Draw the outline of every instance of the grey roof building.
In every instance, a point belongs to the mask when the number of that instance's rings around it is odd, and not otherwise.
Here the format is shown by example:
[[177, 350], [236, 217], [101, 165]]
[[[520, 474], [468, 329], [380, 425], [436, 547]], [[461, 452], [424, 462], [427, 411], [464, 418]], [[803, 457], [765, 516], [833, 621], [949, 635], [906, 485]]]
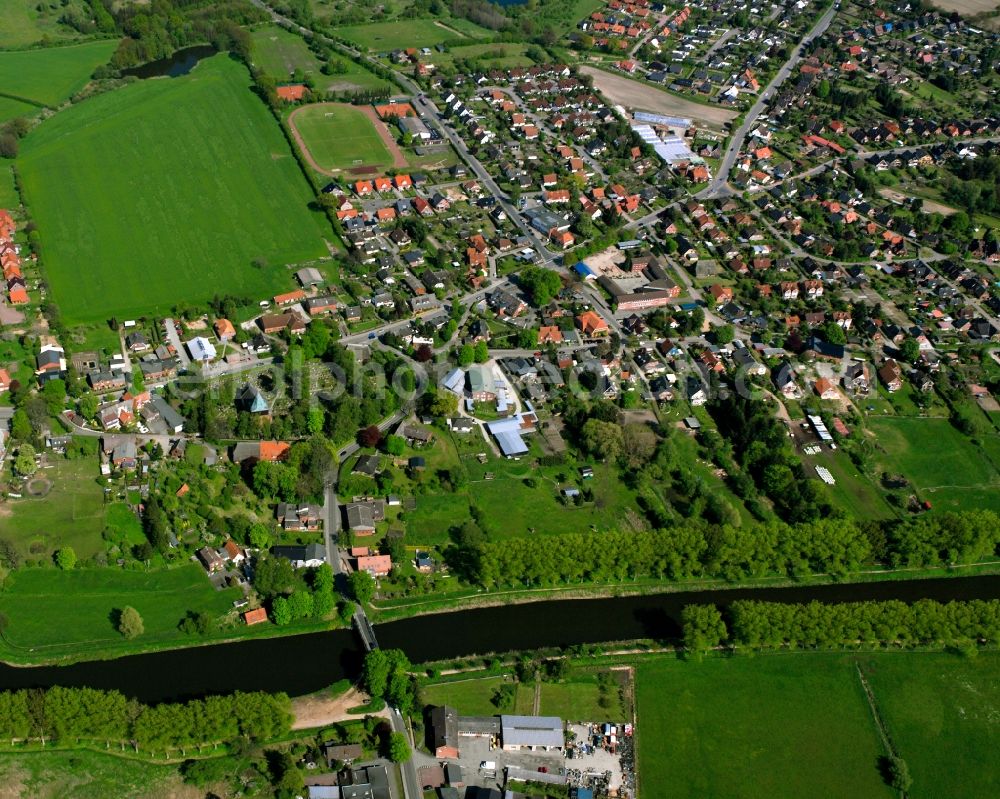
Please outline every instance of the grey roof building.
[[527, 750], [547, 750], [563, 748], [565, 742], [563, 721], [557, 717], [510, 715], [501, 715], [501, 739], [503, 749], [508, 751]]

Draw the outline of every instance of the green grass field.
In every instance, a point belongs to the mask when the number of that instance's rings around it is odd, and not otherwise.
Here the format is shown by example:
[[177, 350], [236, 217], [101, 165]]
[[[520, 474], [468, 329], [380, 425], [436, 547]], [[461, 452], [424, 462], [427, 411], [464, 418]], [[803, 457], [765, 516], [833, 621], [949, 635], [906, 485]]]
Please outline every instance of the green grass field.
[[[501, 677], [486, 677], [469, 679], [453, 682], [444, 682], [425, 686], [422, 691], [423, 700], [425, 704], [441, 706], [446, 705], [456, 708], [460, 713], [467, 715], [493, 715], [501, 711], [490, 701], [495, 690], [502, 685], [511, 682]], [[531, 692], [531, 686], [515, 685], [519, 694]]]
[[[313, 196], [278, 126], [249, 88], [249, 76], [244, 67], [222, 55], [204, 61], [187, 77], [142, 81], [83, 102], [48, 120], [23, 141], [19, 164], [29, 205], [40, 232], [46, 275], [67, 324], [167, 311], [177, 302], [198, 303], [224, 292], [259, 298], [292, 287], [292, 278], [283, 265], [326, 255], [322, 237], [333, 235], [308, 206]], [[251, 266], [259, 257], [267, 262], [263, 268]]]
[[0, 97], [0, 122], [2, 122], [19, 117], [27, 117], [37, 112], [41, 109], [37, 106], [7, 97]]
[[[467, 715], [491, 715], [501, 712], [532, 713], [535, 688], [534, 682], [514, 683], [497, 675], [426, 685], [422, 690], [423, 702], [433, 705], [448, 705]], [[627, 717], [616, 690], [612, 690], [607, 707], [602, 707], [596, 672], [577, 669], [563, 682], [542, 682], [540, 690], [540, 714], [559, 716], [569, 721], [586, 721], [593, 722], [609, 720], [622, 721]], [[495, 690], [505, 684], [514, 684], [515, 697], [512, 706], [499, 708], [490, 702]]]
[[442, 42], [459, 39], [465, 36], [471, 39], [490, 33], [472, 23], [455, 23], [451, 19], [438, 24], [432, 19], [409, 19], [390, 22], [384, 22], [342, 27], [337, 30], [341, 36], [363, 48], [378, 52], [382, 52], [411, 47], [431, 47]]
[[1000, 795], [1000, 762], [996, 754], [1000, 741], [1000, 654], [987, 651], [970, 660], [942, 654], [887, 654], [871, 657], [868, 678], [891, 737], [910, 768], [914, 786], [909, 795], [915, 799], [931, 799], [944, 796], [986, 799]]
[[112, 568], [60, 571], [53, 568], [19, 570], [9, 581], [7, 588], [0, 596], [0, 611], [9, 619], [0, 649], [5, 657], [25, 657], [30, 650], [32, 659], [50, 658], [112, 648], [125, 643], [113, 624], [113, 613], [128, 605], [135, 607], [143, 618], [145, 631], [134, 643], [149, 645], [181, 644], [191, 640], [176, 628], [188, 611], [205, 611], [217, 616], [231, 610], [233, 601], [241, 595], [238, 589], [214, 590], [201, 567], [192, 563], [178, 568], [147, 573], [124, 571]]
[[56, 105], [69, 97], [87, 83], [96, 67], [107, 62], [117, 46], [117, 42], [112, 40], [101, 40], [92, 42], [50, 48], [13, 52], [0, 52], [0, 90], [6, 95], [46, 105]]
[[392, 165], [393, 159], [370, 119], [362, 112], [348, 105], [332, 104], [321, 104], [303, 107], [295, 112], [292, 123], [300, 134], [314, 160], [321, 167], [328, 170], [349, 168], [361, 161], [364, 165], [383, 168]]
[[499, 43], [495, 44], [477, 44], [459, 47], [452, 47], [445, 53], [436, 53], [433, 58], [436, 65], [452, 64], [456, 59], [472, 59], [489, 67], [498, 69], [515, 67], [530, 66], [535, 63], [526, 54], [529, 45], [521, 43]]
[[96, 483], [98, 472], [95, 458], [81, 458], [74, 460], [55, 459], [52, 467], [39, 471], [37, 478], [51, 482], [51, 490], [43, 497], [33, 498], [22, 492], [26, 498], [10, 501], [5, 507], [10, 513], [0, 526], [4, 529], [4, 535], [14, 543], [25, 558], [50, 558], [54, 551], [64, 546], [71, 546], [80, 559], [86, 559], [103, 550], [101, 535], [105, 517], [102, 488]]
[[936, 510], [957, 510], [974, 507], [1000, 511], [1000, 474], [976, 446], [944, 419], [911, 418], [897, 418], [870, 419], [870, 428], [876, 435], [878, 458], [886, 470], [904, 474], [921, 493], [921, 498], [931, 501]]
[[320, 62], [302, 38], [276, 25], [271, 25], [253, 31], [254, 62], [268, 74], [281, 81], [287, 79], [296, 68], [313, 75], [320, 90], [333, 91], [377, 89], [389, 86], [387, 82], [345, 57], [336, 58], [345, 70], [327, 76], [320, 72]]
[[320, 63], [302, 37], [276, 25], [269, 25], [252, 32], [253, 52], [254, 64], [276, 79], [284, 80], [296, 69], [317, 74], [320, 67]]
[[730, 797], [893, 797], [893, 792], [883, 784], [876, 764], [883, 751], [851, 657], [797, 654], [789, 656], [705, 660], [701, 664], [665, 658], [642, 662], [637, 669], [639, 797]]
[[176, 765], [160, 765], [124, 757], [84, 750], [64, 751], [28, 751], [0, 753], [0, 777], [9, 796], [26, 796], [69, 799], [105, 799], [110, 796], [125, 799], [139, 799], [143, 797], [178, 797], [194, 795], [186, 791]]
[[11, 164], [0, 164], [0, 208], [8, 209], [12, 209], [20, 202], [17, 193]]
[[39, 3], [34, 0], [4, 0], [0, 17], [0, 45], [11, 48], [22, 47], [37, 43], [43, 36], [56, 40], [80, 37], [79, 33], [73, 29], [60, 23], [59, 18], [69, 11], [80, 13], [86, 9], [86, 0], [63, 0], [59, 3]]

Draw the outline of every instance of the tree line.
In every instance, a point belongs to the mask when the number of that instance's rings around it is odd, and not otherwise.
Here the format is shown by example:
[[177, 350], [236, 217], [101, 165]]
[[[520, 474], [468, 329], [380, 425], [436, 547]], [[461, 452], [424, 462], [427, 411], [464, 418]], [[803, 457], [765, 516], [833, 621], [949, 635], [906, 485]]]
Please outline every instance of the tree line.
[[213, 696], [181, 703], [166, 703], [150, 706], [128, 699], [119, 692], [80, 688], [48, 688], [0, 692], [0, 738], [13, 742], [26, 740], [57, 741], [61, 743], [110, 742], [127, 743], [136, 749], [164, 749], [241, 740], [267, 740], [280, 736], [289, 730], [291, 722], [290, 701], [287, 695], [258, 692]]
[[682, 615], [684, 643], [689, 651], [700, 652], [725, 644], [762, 649], [782, 648], [833, 649], [861, 645], [963, 647], [995, 643], [1000, 635], [1000, 600], [974, 600], [943, 603], [931, 600], [922, 600], [909, 604], [897, 600], [828, 604], [816, 601], [794, 604], [740, 599], [728, 608], [728, 625], [716, 606], [687, 606]]
[[988, 510], [929, 515], [882, 523], [826, 518], [792, 526], [778, 521], [739, 526], [691, 520], [668, 528], [636, 531], [585, 532], [490, 541], [489, 536], [457, 536], [445, 555], [452, 570], [467, 582], [488, 588], [619, 581], [643, 578], [677, 580], [697, 578], [722, 578], [730, 581], [779, 574], [792, 577], [822, 573], [841, 578], [867, 564], [882, 562], [894, 566], [935, 566], [976, 561], [995, 556], [1000, 545], [1000, 518]]

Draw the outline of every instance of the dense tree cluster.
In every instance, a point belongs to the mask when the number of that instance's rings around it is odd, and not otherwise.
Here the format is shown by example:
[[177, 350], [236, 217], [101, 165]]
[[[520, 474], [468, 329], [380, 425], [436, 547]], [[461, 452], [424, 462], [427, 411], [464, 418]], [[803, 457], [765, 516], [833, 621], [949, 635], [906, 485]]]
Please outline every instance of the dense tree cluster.
[[735, 392], [712, 402], [709, 407], [723, 437], [731, 444], [738, 463], [744, 472], [753, 475], [758, 488], [771, 499], [779, 516], [788, 521], [811, 521], [831, 514], [833, 510], [826, 499], [819, 481], [807, 477], [801, 463], [792, 450], [786, 429], [774, 416], [771, 409], [763, 402], [746, 398]]
[[911, 605], [898, 601], [827, 604], [816, 602], [805, 604], [773, 603], [747, 600], [734, 602], [730, 608], [732, 641], [739, 645], [760, 648], [786, 647], [807, 648], [833, 648], [858, 644], [921, 645], [927, 646], [964, 645], [995, 642], [1000, 634], [1000, 600], [976, 600], [941, 603], [930, 600], [921, 600]]
[[409, 673], [411, 666], [405, 654], [401, 650], [395, 649], [390, 650], [376, 649], [367, 654], [363, 666], [362, 683], [371, 697], [381, 697], [390, 705], [398, 709], [405, 717], [416, 707], [416, 685]]
[[142, 4], [115, 4], [108, 0], [90, 0], [99, 31], [124, 33], [125, 37], [112, 57], [111, 64], [117, 70], [169, 56], [176, 50], [185, 46], [210, 42], [219, 50], [233, 50], [248, 57], [251, 45], [249, 34], [240, 26], [267, 20], [267, 14], [247, 0], [163, 0]]
[[528, 586], [654, 578], [674, 580], [709, 577], [733, 580], [777, 574], [792, 576], [821, 573], [841, 577], [874, 561], [876, 552], [891, 564], [928, 566], [975, 561], [994, 556], [1000, 546], [1000, 518], [990, 511], [974, 511], [923, 516], [883, 525], [827, 518], [793, 526], [776, 521], [747, 526], [715, 525], [693, 520], [664, 529], [636, 531], [582, 532], [551, 536], [490, 541], [480, 537], [458, 536], [446, 555], [453, 570], [467, 581], [488, 588], [516, 585]]
[[239, 739], [268, 740], [285, 733], [291, 724], [290, 702], [285, 694], [237, 693], [181, 703], [165, 703], [150, 707], [129, 699], [116, 691], [99, 691], [94, 689], [53, 687], [47, 690], [34, 689], [0, 693], [0, 738], [7, 740], [56, 740], [64, 742], [134, 742], [139, 749], [163, 749], [188, 745], [235, 741]]

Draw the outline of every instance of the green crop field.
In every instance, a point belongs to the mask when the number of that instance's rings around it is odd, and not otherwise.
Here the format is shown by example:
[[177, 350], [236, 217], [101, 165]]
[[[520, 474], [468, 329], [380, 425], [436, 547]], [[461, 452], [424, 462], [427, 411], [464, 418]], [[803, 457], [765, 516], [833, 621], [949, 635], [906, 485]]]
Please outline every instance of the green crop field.
[[163, 644], [188, 640], [176, 627], [188, 611], [206, 611], [217, 617], [231, 609], [233, 601], [241, 596], [238, 589], [214, 590], [202, 568], [195, 564], [188, 564], [178, 568], [158, 570], [147, 573], [108, 568], [61, 571], [54, 568], [19, 570], [10, 580], [0, 599], [0, 610], [8, 620], [0, 650], [8, 655], [23, 655], [30, 650], [33, 658], [57, 658], [66, 653], [76, 654], [89, 649], [104, 649], [124, 642], [114, 625], [115, 612], [126, 606], [135, 607], [143, 618], [145, 631], [136, 643]]
[[6, 95], [45, 105], [56, 105], [69, 97], [87, 83], [96, 67], [107, 62], [117, 46], [117, 42], [112, 40], [101, 40], [92, 42], [50, 48], [21, 51], [0, 52], [0, 90]]
[[870, 427], [876, 436], [878, 458], [885, 469], [893, 473], [903, 473], [920, 492], [921, 498], [931, 501], [934, 508], [941, 510], [956, 510], [973, 507], [1000, 510], [1000, 474], [973, 443], [944, 419], [891, 417], [870, 420]]
[[50, 468], [40, 471], [33, 482], [50, 484], [51, 488], [44, 496], [35, 498], [22, 491], [26, 498], [10, 501], [6, 506], [8, 516], [2, 525], [5, 537], [9, 538], [26, 558], [49, 558], [55, 550], [63, 546], [71, 546], [80, 559], [89, 558], [103, 549], [101, 534], [104, 524], [105, 512], [102, 489], [97, 483], [98, 473], [96, 457], [71, 460], [56, 459]]
[[292, 123], [301, 136], [311, 156], [321, 168], [329, 170], [349, 168], [361, 162], [365, 165], [382, 168], [392, 165], [393, 159], [371, 119], [356, 108], [347, 105], [323, 104], [301, 107], [293, 114]]
[[[451, 682], [443, 682], [425, 686], [422, 690], [422, 696], [425, 704], [441, 706], [446, 705], [456, 708], [460, 714], [490, 716], [500, 711], [492, 704], [491, 699], [495, 690], [510, 681], [503, 678], [491, 677], [467, 679]], [[532, 694], [532, 687], [514, 684], [517, 693]]]
[[872, 657], [867, 674], [889, 733], [909, 767], [913, 778], [912, 799], [933, 799], [937, 797], [989, 798], [1000, 795], [1000, 762], [996, 754], [1000, 745], [1000, 653], [985, 652], [969, 660], [943, 654], [888, 654]]
[[378, 52], [383, 52], [411, 47], [432, 47], [440, 43], [467, 37], [471, 39], [489, 34], [489, 32], [471, 23], [465, 24], [456, 23], [454, 29], [450, 20], [439, 23], [430, 19], [410, 19], [404, 20], [343, 27], [338, 29], [339, 35], [363, 48]]
[[28, 203], [39, 229], [47, 278], [67, 324], [167, 311], [177, 302], [198, 303], [222, 292], [260, 298], [292, 286], [291, 275], [282, 266], [327, 255], [322, 237], [333, 235], [318, 213], [309, 210], [312, 194], [276, 122], [249, 88], [249, 75], [244, 67], [222, 55], [204, 61], [185, 77], [142, 81], [82, 102], [46, 121], [23, 141], [19, 164]]
[[639, 788], [642, 799], [662, 797], [847, 797], [893, 797], [893, 792], [883, 783], [876, 764], [884, 752], [851, 657], [797, 654], [754, 658], [710, 659], [697, 663], [664, 658], [640, 663], [636, 673]]

